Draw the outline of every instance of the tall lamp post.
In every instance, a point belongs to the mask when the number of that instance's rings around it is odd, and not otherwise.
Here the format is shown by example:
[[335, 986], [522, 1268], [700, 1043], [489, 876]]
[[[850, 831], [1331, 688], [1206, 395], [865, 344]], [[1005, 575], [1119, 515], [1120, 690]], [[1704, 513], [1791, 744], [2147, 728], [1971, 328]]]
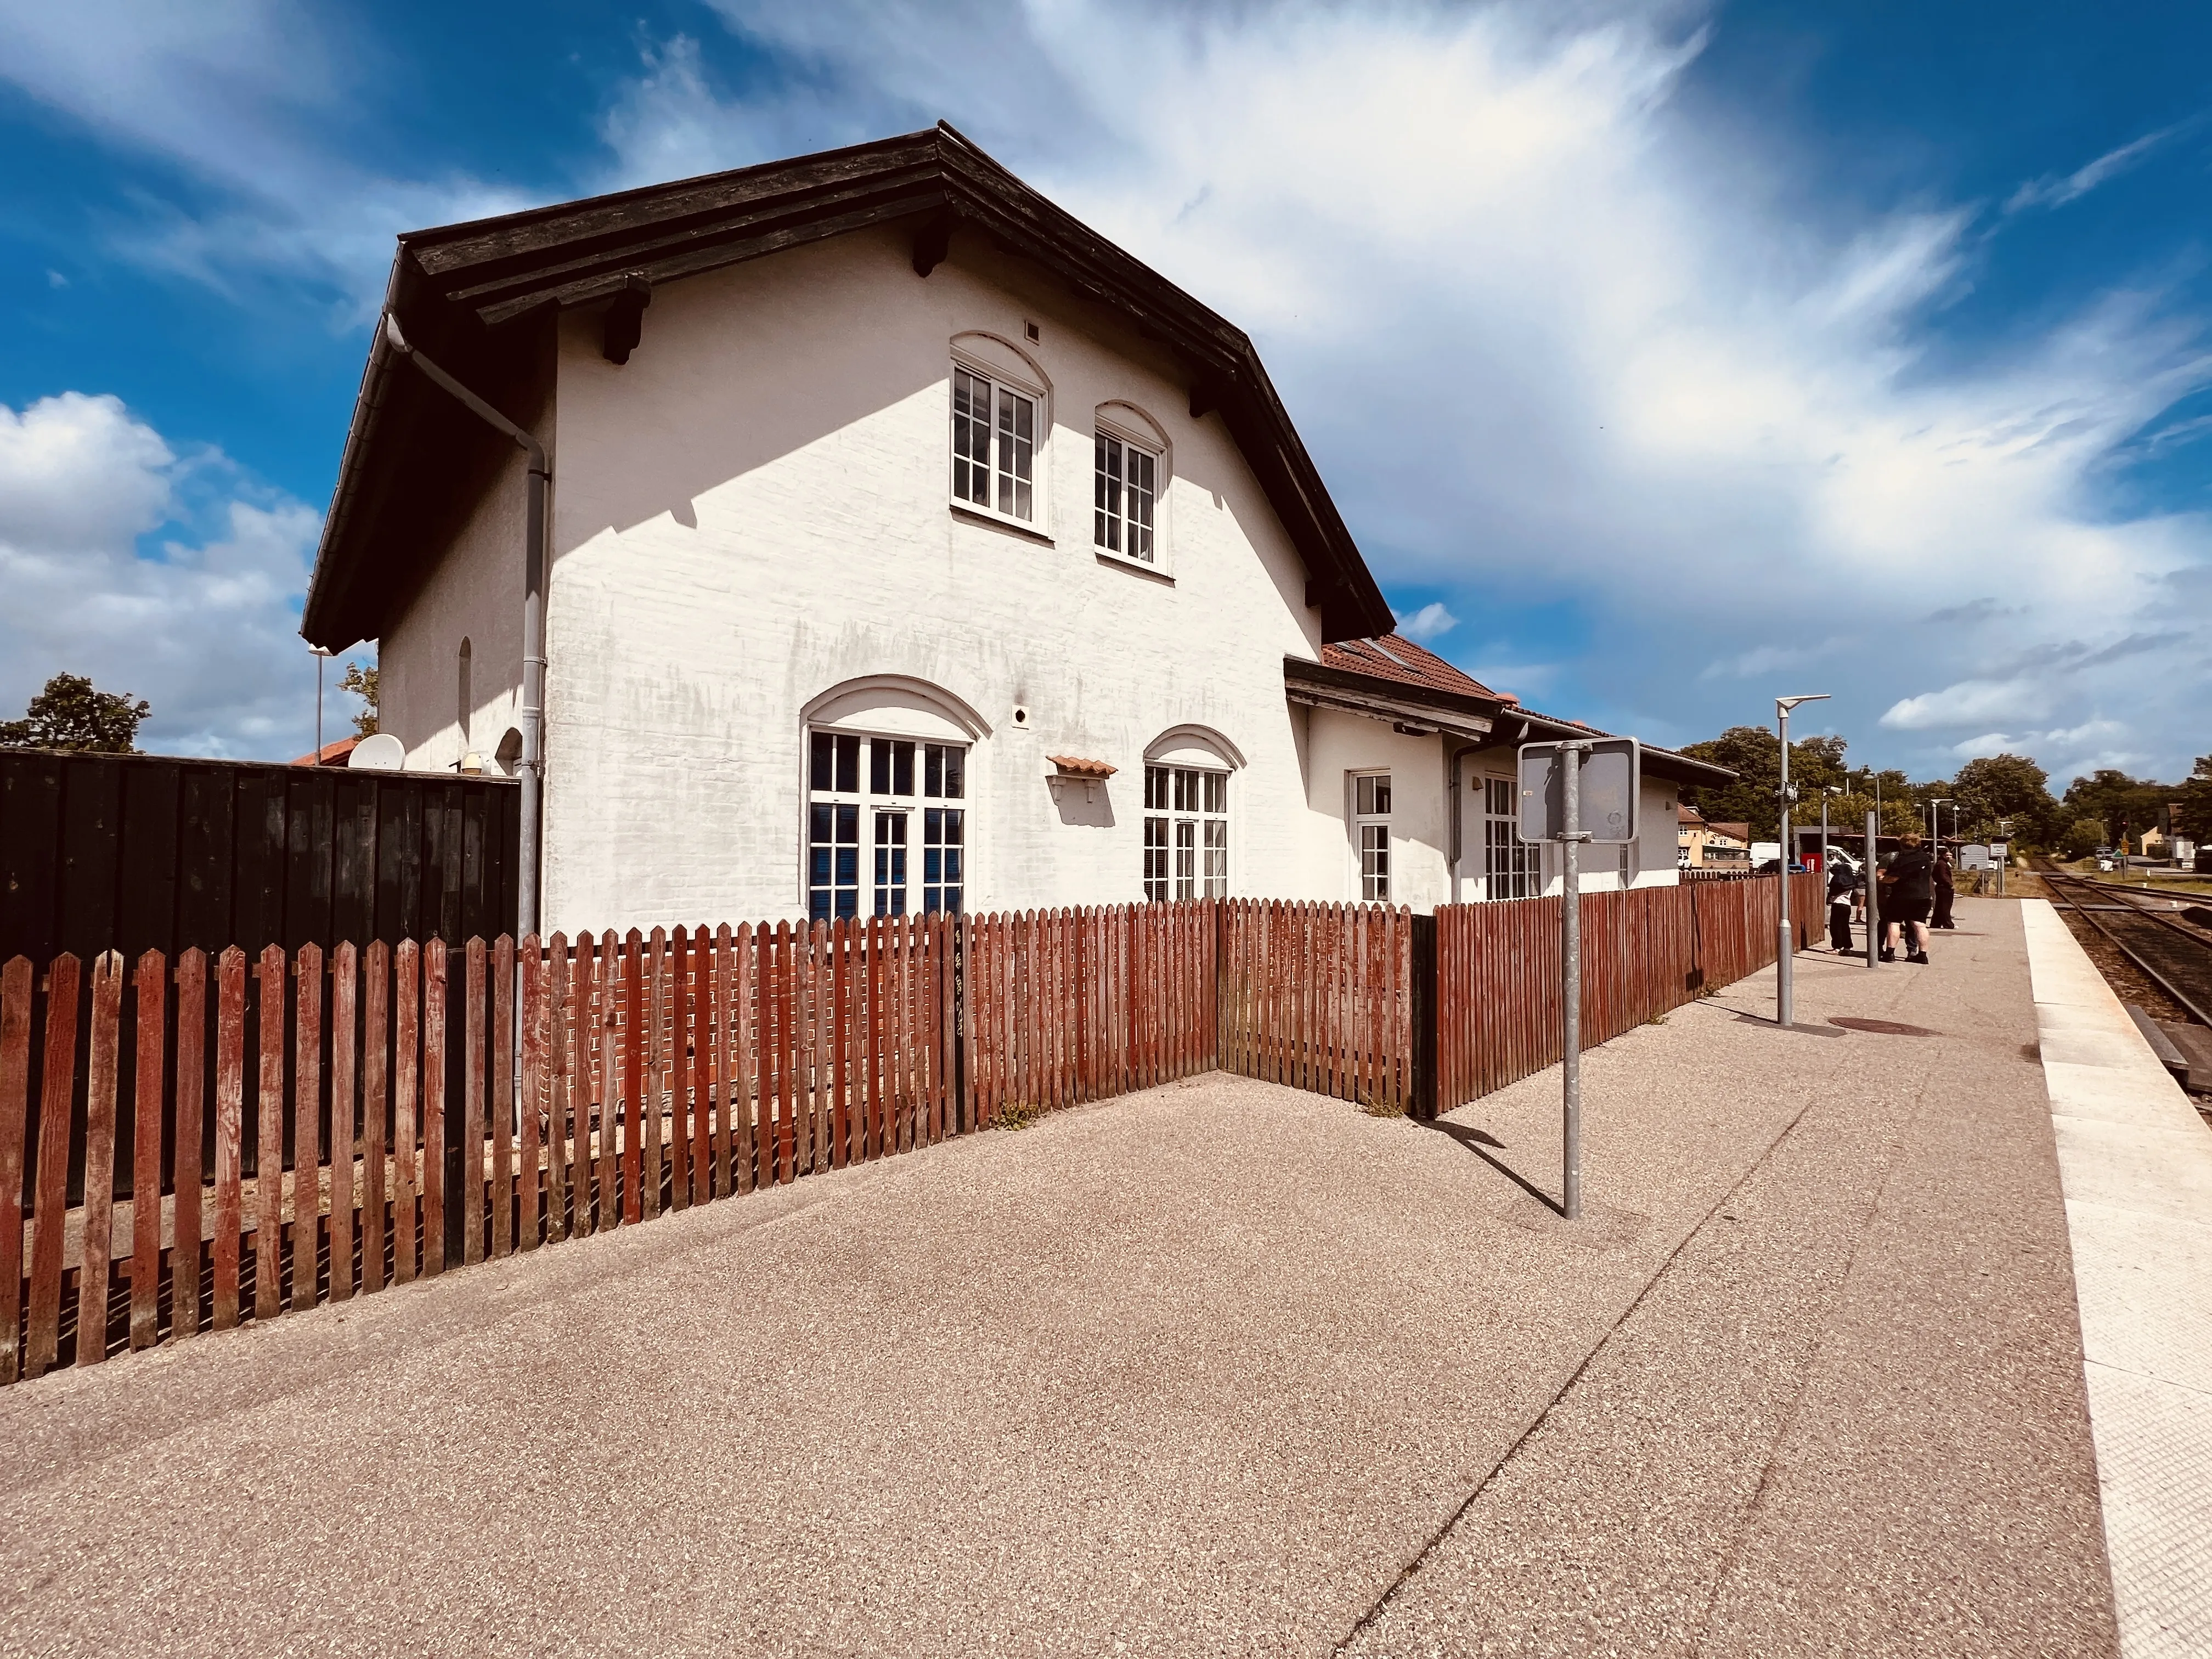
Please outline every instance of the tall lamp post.
[[1782, 849], [1778, 963], [1778, 1025], [1788, 1029], [1794, 1024], [1793, 993], [1794, 939], [1790, 913], [1790, 896], [1792, 857], [1790, 815], [1791, 793], [1789, 773], [1788, 720], [1791, 710], [1807, 701], [1827, 700], [1831, 694], [1806, 694], [1776, 698], [1781, 757], [1780, 793]]

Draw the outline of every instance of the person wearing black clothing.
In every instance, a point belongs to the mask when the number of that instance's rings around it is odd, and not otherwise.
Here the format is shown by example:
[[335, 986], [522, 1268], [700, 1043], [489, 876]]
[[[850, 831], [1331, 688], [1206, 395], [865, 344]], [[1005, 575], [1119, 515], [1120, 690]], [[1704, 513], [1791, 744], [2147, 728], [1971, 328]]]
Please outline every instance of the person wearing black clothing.
[[1826, 884], [1829, 914], [1829, 929], [1832, 950], [1839, 954], [1849, 955], [1852, 951], [1851, 920], [1855, 898], [1862, 884], [1856, 872], [1844, 860], [1832, 860]]
[[1936, 854], [1933, 874], [1934, 910], [1930, 925], [1933, 929], [1955, 930], [1953, 910], [1955, 896], [1953, 863], [1948, 849], [1943, 849]]
[[1928, 920], [1934, 899], [1934, 860], [1917, 832], [1909, 832], [1901, 838], [1900, 848], [1879, 876], [1879, 915], [1884, 931], [1881, 960], [1893, 961], [1899, 943], [1906, 943], [1908, 962], [1927, 964]]

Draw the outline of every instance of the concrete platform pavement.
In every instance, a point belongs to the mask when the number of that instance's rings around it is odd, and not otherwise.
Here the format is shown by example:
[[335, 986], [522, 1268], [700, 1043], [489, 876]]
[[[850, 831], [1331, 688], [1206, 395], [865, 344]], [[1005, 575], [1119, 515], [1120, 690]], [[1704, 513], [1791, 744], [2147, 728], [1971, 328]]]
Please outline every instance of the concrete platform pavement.
[[[1587, 1059], [1586, 1222], [1559, 1220], [1556, 1073], [1474, 1103], [1432, 1129], [1256, 1083], [1214, 1076], [300, 1316], [0, 1394], [0, 1650], [124, 1653], [502, 1650], [805, 1654], [2112, 1653], [2116, 1644], [2058, 1176], [2016, 904], [1968, 901], [1928, 969], [1802, 960], [1799, 1033], [1766, 1025], [1771, 975], [1635, 1031]], [[1845, 1034], [1832, 1015], [1907, 1021], [1937, 1036]]]
[[2071, 1238], [2088, 1389], [2123, 1650], [2129, 1659], [2179, 1659], [2212, 1653], [2212, 1134], [2056, 912], [2044, 901], [2023, 906], [2042, 1052]]

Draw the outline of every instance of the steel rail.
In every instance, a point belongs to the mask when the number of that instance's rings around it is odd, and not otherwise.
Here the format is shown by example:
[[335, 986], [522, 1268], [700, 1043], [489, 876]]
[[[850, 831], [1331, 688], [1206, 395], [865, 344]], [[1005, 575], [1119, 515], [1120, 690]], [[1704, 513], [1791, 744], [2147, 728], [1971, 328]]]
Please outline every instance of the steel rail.
[[2192, 989], [2184, 989], [2104, 922], [2101, 913], [2062, 890], [2069, 887], [2102, 893], [2121, 890], [2077, 876], [2060, 874], [2045, 867], [2036, 872], [2055, 892], [2057, 902], [2076, 910], [2094, 929], [2201, 1023], [2212, 1024], [2212, 942], [2191, 927], [2171, 917], [2142, 908], [2123, 898], [2120, 903], [2130, 916], [2162, 923], [2204, 953], [2205, 984]]

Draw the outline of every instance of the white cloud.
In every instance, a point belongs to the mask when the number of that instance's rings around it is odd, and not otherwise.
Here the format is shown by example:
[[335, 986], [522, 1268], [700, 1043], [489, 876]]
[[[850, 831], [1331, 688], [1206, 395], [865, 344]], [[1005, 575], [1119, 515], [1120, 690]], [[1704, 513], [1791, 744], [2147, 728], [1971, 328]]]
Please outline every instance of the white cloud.
[[1948, 752], [1962, 761], [1984, 757], [2013, 751], [2016, 740], [2002, 732], [1990, 732], [1952, 745]]
[[2004, 205], [2008, 215], [2035, 207], [2056, 208], [2067, 205], [2136, 163], [2179, 130], [2168, 127], [2113, 149], [2069, 173], [2045, 175], [2021, 185]]
[[[1914, 750], [1903, 737], [1959, 723], [2077, 726], [2099, 706], [2125, 708], [2136, 748], [2185, 769], [2212, 657], [2202, 583], [2212, 535], [2202, 517], [2116, 513], [2106, 489], [2118, 448], [2212, 374], [2197, 319], [2169, 313], [2156, 291], [2118, 291], [1997, 356], [1929, 354], [1930, 328], [1990, 252], [1964, 204], [1811, 211], [1789, 149], [1709, 125], [1676, 95], [1716, 17], [1692, 3], [1184, 9], [1041, 0], [1018, 8], [823, 0], [802, 8], [716, 0], [735, 29], [801, 72], [769, 106], [723, 97], [665, 53], [630, 91], [607, 136], [633, 163], [690, 172], [945, 116], [1059, 202], [1253, 331], [1341, 507], [1386, 585], [1478, 586], [1486, 602], [1570, 604], [1581, 614], [1583, 660], [1557, 665], [1558, 699], [1593, 717], [1661, 708], [1653, 739], [1682, 741], [1759, 715], [1773, 675], [1828, 649], [1836, 727], [1888, 763], [1942, 762], [1950, 742]], [[2172, 638], [2126, 660], [2097, 660], [2100, 646], [2154, 634]], [[2087, 189], [2142, 153], [2146, 143], [2069, 175]]]
[[354, 94], [368, 58], [359, 42], [331, 40], [327, 15], [272, 0], [197, 0], [191, 5], [134, 4], [126, 0], [79, 0], [69, 5], [0, 5], [0, 77], [119, 149], [159, 157], [216, 191], [212, 204], [148, 198], [136, 216], [106, 223], [112, 247], [126, 257], [226, 289], [274, 273], [334, 290], [338, 321], [356, 324], [375, 314], [398, 231], [526, 207], [532, 198], [461, 175], [423, 180], [394, 179], [352, 161], [317, 135]]
[[[1461, 644], [1476, 671], [1598, 720], [1633, 716], [1653, 741], [1678, 742], [1764, 715], [1773, 677], [1821, 653], [1827, 717], [1870, 759], [1945, 765], [1965, 732], [2074, 732], [2114, 710], [2125, 734], [2095, 746], [2185, 771], [2212, 690], [2212, 534], [2203, 517], [2127, 511], [2107, 487], [2122, 451], [2212, 374], [2199, 319], [2172, 313], [2157, 289], [2121, 290], [1986, 358], [1928, 349], [1943, 307], [1991, 254], [1966, 205], [1920, 198], [1887, 212], [1813, 205], [1788, 145], [1753, 143], [1677, 94], [1721, 14], [1688, 0], [1352, 4], [1330, 9], [963, 0], [714, 0], [776, 72], [738, 88], [719, 83], [700, 42], [665, 40], [600, 112], [599, 188], [728, 167], [950, 118], [1042, 190], [1251, 331], [1379, 578], [1474, 603], [1571, 610], [1575, 653], [1546, 639]], [[363, 70], [319, 15], [254, 0], [141, 13], [101, 0], [64, 11], [0, 15], [0, 73], [122, 143], [163, 152], [227, 191], [222, 208], [134, 226], [136, 252], [220, 283], [267, 269], [335, 285], [351, 315], [374, 303], [395, 229], [520, 204], [469, 179], [384, 179], [304, 135]], [[2033, 199], [2095, 187], [2164, 137], [2156, 134], [2078, 169]]]
[[1442, 601], [1430, 603], [1410, 613], [1394, 611], [1399, 634], [1409, 639], [1425, 644], [1437, 640], [1457, 626], [1459, 619], [1452, 614]]
[[2043, 690], [2038, 682], [2023, 678], [1999, 681], [1970, 680], [1897, 702], [1880, 718], [1883, 726], [1909, 731], [1972, 725], [1996, 716], [2033, 718], [2044, 709]]
[[[0, 404], [0, 708], [15, 713], [53, 672], [87, 674], [103, 690], [130, 692], [153, 705], [140, 746], [174, 751], [288, 759], [313, 743], [313, 662], [296, 635], [300, 601], [319, 516], [295, 500], [252, 489], [218, 452], [184, 456], [115, 398], [70, 392], [15, 411]], [[164, 528], [173, 531], [152, 553], [141, 552], [141, 539]]]

